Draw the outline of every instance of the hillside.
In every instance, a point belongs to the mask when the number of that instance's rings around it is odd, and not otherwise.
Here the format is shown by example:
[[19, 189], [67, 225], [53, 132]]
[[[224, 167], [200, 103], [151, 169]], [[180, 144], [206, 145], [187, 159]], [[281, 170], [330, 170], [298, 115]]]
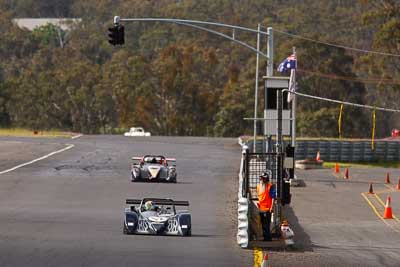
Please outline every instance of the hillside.
[[[252, 117], [254, 105], [255, 54], [245, 48], [216, 36], [182, 26], [158, 23], [125, 23], [125, 47], [114, 47], [108, 44], [107, 28], [111, 26], [114, 15], [125, 17], [154, 17], [177, 18], [212, 21], [254, 28], [261, 22], [265, 30], [269, 25], [275, 29], [275, 67], [291, 53], [292, 46], [296, 46], [298, 55], [298, 88], [304, 93], [364, 104], [399, 108], [400, 90], [400, 56], [360, 52], [339, 46], [343, 46], [400, 55], [400, 2], [393, 0], [369, 1], [356, 0], [344, 1], [253, 0], [227, 1], [196, 0], [122, 1], [88, 0], [84, 1], [0, 0], [0, 127], [25, 127], [35, 129], [57, 129], [88, 133], [111, 133], [133, 126], [141, 126], [155, 134], [168, 135], [219, 136], [235, 136], [252, 133], [252, 123], [244, 121], [242, 117]], [[298, 99], [298, 135], [337, 137], [338, 105], [302, 98]], [[345, 107], [343, 115], [343, 136], [353, 138], [369, 137], [371, 133], [371, 110]], [[50, 24], [32, 31], [20, 29], [11, 21], [15, 18], [81, 18], [82, 22], [70, 31], [60, 31]], [[400, 116], [394, 113], [377, 112], [377, 137], [388, 137], [392, 128], [400, 128]], [[237, 31], [236, 38], [255, 46], [256, 35]], [[265, 72], [265, 61], [263, 58], [260, 70], [262, 76]], [[262, 49], [266, 52], [266, 41], [263, 39]]]

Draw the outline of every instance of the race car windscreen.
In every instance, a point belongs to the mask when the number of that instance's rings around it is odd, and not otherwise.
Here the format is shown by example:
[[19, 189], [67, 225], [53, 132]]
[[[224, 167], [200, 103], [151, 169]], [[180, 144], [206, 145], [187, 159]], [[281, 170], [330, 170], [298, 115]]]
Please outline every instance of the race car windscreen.
[[144, 158], [144, 162], [146, 163], [159, 164], [163, 164], [163, 163], [165, 159], [165, 157], [161, 156], [147, 156]]

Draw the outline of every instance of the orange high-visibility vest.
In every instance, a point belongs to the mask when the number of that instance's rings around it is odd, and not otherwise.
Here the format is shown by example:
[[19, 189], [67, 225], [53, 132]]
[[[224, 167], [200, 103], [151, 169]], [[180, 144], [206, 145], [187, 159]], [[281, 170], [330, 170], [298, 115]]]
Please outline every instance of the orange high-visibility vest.
[[270, 211], [272, 210], [272, 206], [273, 200], [270, 196], [270, 190], [272, 185], [269, 183], [268, 182], [265, 186], [265, 191], [263, 192], [260, 191], [260, 186], [261, 185], [257, 184], [257, 191], [259, 203], [258, 203], [260, 211]]

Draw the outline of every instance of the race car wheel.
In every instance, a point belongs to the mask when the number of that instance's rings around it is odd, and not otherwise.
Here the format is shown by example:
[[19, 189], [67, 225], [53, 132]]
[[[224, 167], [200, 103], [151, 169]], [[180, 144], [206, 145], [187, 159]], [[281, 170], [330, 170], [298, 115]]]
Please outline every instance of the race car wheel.
[[125, 235], [130, 234], [129, 231], [126, 226], [124, 222], [123, 225], [123, 234], [127, 234]]
[[184, 236], [191, 236], [192, 235], [191, 230], [191, 228], [189, 228], [188, 231], [185, 231], [187, 232], [182, 235]]
[[139, 179], [137, 178], [131, 173], [131, 181], [134, 182], [138, 182]]

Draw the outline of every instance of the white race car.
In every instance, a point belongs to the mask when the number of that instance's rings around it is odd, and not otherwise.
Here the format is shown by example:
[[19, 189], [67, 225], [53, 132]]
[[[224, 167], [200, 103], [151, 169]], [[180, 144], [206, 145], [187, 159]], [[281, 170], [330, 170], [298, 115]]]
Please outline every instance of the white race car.
[[176, 183], [177, 181], [176, 158], [166, 158], [160, 155], [159, 156], [153, 155], [147, 155], [143, 157], [132, 157], [133, 163], [131, 167], [131, 181], [134, 182], [142, 181], [145, 182], [167, 182]]
[[143, 128], [141, 127], [134, 127], [130, 128], [129, 132], [125, 132], [124, 135], [125, 136], [151, 136], [151, 133], [149, 132], [145, 132]]

